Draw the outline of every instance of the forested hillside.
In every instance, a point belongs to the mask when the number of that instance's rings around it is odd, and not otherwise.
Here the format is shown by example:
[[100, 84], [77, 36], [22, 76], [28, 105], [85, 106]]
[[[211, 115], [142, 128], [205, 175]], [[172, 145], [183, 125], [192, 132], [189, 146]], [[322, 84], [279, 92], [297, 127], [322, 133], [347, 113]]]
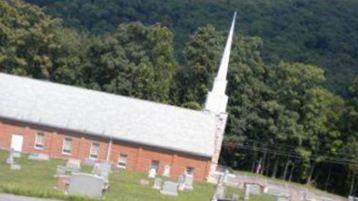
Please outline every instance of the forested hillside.
[[85, 30], [92, 34], [101, 34], [114, 31], [119, 23], [137, 21], [150, 25], [159, 23], [172, 29], [175, 34], [175, 40], [177, 56], [182, 58], [181, 52], [189, 34], [193, 33], [198, 27], [212, 24], [219, 30], [224, 30], [228, 27], [229, 19], [235, 9], [239, 14], [239, 32], [245, 35], [258, 36], [262, 38], [264, 42], [262, 56], [265, 61], [271, 63], [277, 63], [281, 60], [300, 62], [314, 64], [326, 69], [327, 82], [330, 88], [346, 96], [348, 86], [353, 77], [358, 71], [358, 38], [357, 34], [358, 28], [358, 1], [354, 0], [258, 0], [135, 0], [102, 0], [98, 1], [80, 0], [26, 0], [30, 2], [43, 6], [47, 13], [64, 19], [65, 24], [80, 30]]
[[[339, 194], [346, 195], [357, 191], [358, 159], [358, 93], [357, 60], [358, 17], [356, 11], [357, 2], [345, 0], [316, 1], [302, 0], [289, 1], [257, 0], [223, 1], [175, 0], [166, 2], [153, 0], [143, 1], [101, 1], [77, 0], [67, 1], [31, 0], [43, 7], [47, 14], [39, 7], [16, 0], [0, 1], [0, 71], [42, 79], [149, 100], [197, 109], [201, 109], [213, 80], [220, 59], [233, 9], [238, 8], [241, 17], [233, 45], [228, 76], [229, 116], [221, 160], [221, 164], [237, 169], [256, 172], [260, 174], [307, 184]], [[345, 91], [344, 96], [336, 93], [338, 80], [345, 85], [338, 84]], [[328, 88], [327, 81], [331, 84]]]

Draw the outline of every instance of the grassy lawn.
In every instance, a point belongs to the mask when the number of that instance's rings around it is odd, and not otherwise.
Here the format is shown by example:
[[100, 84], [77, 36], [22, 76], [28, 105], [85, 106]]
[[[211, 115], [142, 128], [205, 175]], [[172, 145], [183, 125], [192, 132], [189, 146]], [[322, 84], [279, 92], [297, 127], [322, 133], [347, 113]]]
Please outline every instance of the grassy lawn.
[[[55, 198], [75, 201], [80, 200], [85, 201], [92, 200], [87, 198], [65, 196], [63, 192], [55, 190], [54, 187], [56, 180], [54, 176], [57, 165], [62, 165], [66, 162], [62, 160], [36, 161], [27, 160], [27, 156], [23, 155], [18, 161], [23, 168], [19, 171], [12, 171], [9, 166], [4, 162], [8, 156], [8, 152], [0, 151], [0, 192], [38, 197]], [[206, 201], [210, 200], [214, 192], [215, 186], [211, 184], [198, 182], [194, 184], [194, 190], [189, 192], [179, 192], [179, 197], [173, 197], [161, 195], [159, 191], [151, 188], [153, 180], [149, 186], [143, 186], [139, 184], [140, 179], [146, 178], [146, 175], [138, 173], [128, 172], [123, 171], [119, 173], [113, 173], [110, 177], [111, 190], [105, 194], [105, 201]], [[273, 197], [265, 195], [257, 196], [256, 197], [252, 196], [252, 201], [275, 201]], [[237, 193], [242, 197], [242, 191], [236, 189], [230, 188], [227, 190], [228, 194]], [[86, 171], [91, 171], [90, 167], [82, 167]]]

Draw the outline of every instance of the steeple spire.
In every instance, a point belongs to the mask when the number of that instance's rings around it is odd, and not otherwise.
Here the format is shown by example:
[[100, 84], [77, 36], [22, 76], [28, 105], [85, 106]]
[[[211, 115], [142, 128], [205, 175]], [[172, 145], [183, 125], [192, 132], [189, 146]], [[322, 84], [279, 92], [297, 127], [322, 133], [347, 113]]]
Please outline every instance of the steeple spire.
[[216, 114], [225, 113], [226, 113], [226, 108], [228, 100], [228, 98], [226, 94], [225, 94], [227, 83], [226, 77], [227, 77], [228, 68], [231, 49], [233, 36], [235, 27], [236, 17], [237, 13], [235, 12], [227, 40], [223, 55], [220, 64], [217, 76], [216, 77], [213, 84], [213, 89], [208, 94], [208, 95], [205, 106], [205, 110], [210, 111]]

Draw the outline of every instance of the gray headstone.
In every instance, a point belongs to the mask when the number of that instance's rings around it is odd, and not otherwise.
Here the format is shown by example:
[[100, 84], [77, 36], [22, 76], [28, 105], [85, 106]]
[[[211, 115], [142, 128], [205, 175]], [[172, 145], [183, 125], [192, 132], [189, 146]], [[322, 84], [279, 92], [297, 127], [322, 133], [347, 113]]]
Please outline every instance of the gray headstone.
[[249, 200], [250, 198], [250, 185], [245, 185], [244, 198], [244, 200]]
[[94, 166], [96, 163], [96, 161], [92, 159], [87, 159], [89, 158], [86, 159], [82, 162], [86, 165], [90, 166]]
[[173, 182], [169, 181], [165, 181], [162, 190], [159, 192], [162, 194], [172, 196], [178, 196], [177, 190], [178, 188], [178, 183]]
[[285, 193], [283, 193], [277, 196], [277, 201], [290, 201], [290, 195]]
[[103, 179], [103, 178], [94, 175], [82, 173], [77, 173], [79, 174], [73, 174], [70, 179], [70, 182], [68, 190], [68, 194], [71, 195], [79, 195], [91, 197], [101, 197], [103, 191], [105, 187], [105, 183]]
[[215, 194], [215, 198], [218, 199], [224, 199], [225, 197], [225, 186], [221, 184], [220, 183], [217, 187]]
[[254, 194], [257, 195], [261, 193], [261, 187], [258, 185], [254, 184], [250, 184], [247, 186], [250, 186], [250, 194]]
[[66, 169], [68, 169], [64, 166], [59, 166], [61, 165], [57, 166], [56, 170], [56, 174], [57, 176], [61, 175], [65, 175], [66, 173]]
[[69, 159], [66, 164], [67, 171], [68, 170], [74, 172], [79, 172], [81, 169], [81, 161], [76, 159]]
[[107, 180], [109, 175], [111, 171], [111, 164], [109, 163], [104, 162], [102, 163], [97, 163], [95, 164], [92, 172], [97, 175], [101, 177], [102, 177]]
[[239, 195], [235, 193], [233, 193], [232, 196], [232, 201], [239, 201]]
[[350, 196], [348, 198], [349, 201], [358, 201], [358, 197]]
[[157, 177], [154, 181], [153, 188], [156, 189], [160, 190], [162, 186], [162, 179], [158, 178]]
[[41, 160], [39, 161], [49, 160], [49, 155], [40, 153], [37, 154], [37, 153], [33, 154], [32, 154], [28, 156], [28, 159], [31, 160]]

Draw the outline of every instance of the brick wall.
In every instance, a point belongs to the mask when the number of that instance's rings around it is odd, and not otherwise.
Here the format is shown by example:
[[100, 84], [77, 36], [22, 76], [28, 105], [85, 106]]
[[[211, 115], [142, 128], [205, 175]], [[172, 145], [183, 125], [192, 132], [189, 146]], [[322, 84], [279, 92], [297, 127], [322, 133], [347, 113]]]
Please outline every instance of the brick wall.
[[[83, 160], [88, 159], [92, 142], [100, 143], [100, 148], [98, 156], [98, 161], [105, 161], [107, 158], [108, 149], [110, 148], [110, 152], [109, 159], [112, 164], [117, 164], [120, 153], [127, 155], [127, 162], [126, 169], [130, 171], [142, 172], [147, 173], [153, 160], [159, 161], [159, 174], [162, 174], [166, 165], [170, 165], [171, 168], [170, 173], [172, 177], [176, 178], [185, 171], [188, 166], [194, 168], [194, 179], [201, 181], [205, 181], [209, 172], [211, 159], [209, 158], [191, 155], [183, 153], [152, 147], [115, 140], [110, 147], [110, 139], [103, 138], [65, 130], [12, 121], [3, 119], [0, 119], [0, 148], [10, 149], [11, 143], [11, 138], [13, 134], [23, 135], [24, 139], [22, 150], [25, 153], [42, 153], [47, 154], [52, 158], [61, 158], [65, 159], [70, 158], [77, 158]], [[44, 148], [41, 150], [34, 148], [35, 140], [37, 133], [44, 133]], [[72, 148], [70, 154], [65, 154], [62, 152], [63, 142], [66, 137], [70, 137], [72, 140]]]

